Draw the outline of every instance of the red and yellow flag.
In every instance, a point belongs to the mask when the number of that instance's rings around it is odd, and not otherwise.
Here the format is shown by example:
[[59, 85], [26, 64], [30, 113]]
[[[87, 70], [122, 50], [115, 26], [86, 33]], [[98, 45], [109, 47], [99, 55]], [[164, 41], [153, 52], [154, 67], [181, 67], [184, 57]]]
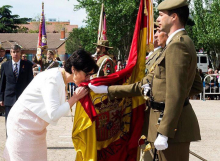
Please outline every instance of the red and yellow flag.
[[[100, 94], [96, 94], [91, 91], [90, 94], [83, 98], [77, 103], [72, 134], [72, 138], [74, 146], [77, 152], [76, 161], [110, 161], [127, 160], [136, 161], [137, 155], [138, 141], [140, 137], [142, 129], [144, 116], [145, 102], [141, 96], [129, 98], [117, 99], [110, 101], [106, 95]], [[153, 5], [152, 1], [146, 0], [141, 0], [134, 33], [127, 65], [125, 69], [105, 77], [96, 78], [90, 81], [94, 85], [121, 85], [130, 84], [139, 81], [144, 77], [145, 65], [145, 58], [147, 50], [153, 50]], [[89, 82], [81, 84], [86, 86]]]

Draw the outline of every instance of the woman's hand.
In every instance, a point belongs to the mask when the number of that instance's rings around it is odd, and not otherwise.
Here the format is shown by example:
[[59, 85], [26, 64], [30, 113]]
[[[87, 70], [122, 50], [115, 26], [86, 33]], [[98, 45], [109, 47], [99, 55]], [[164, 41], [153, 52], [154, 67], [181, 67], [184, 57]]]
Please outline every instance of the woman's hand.
[[71, 108], [79, 99], [80, 99], [84, 97], [84, 96], [88, 94], [89, 91], [87, 87], [77, 87], [73, 95], [69, 100], [68, 102], [69, 102]]
[[76, 97], [78, 100], [82, 98], [86, 95], [87, 95], [89, 91], [87, 87], [80, 87], [76, 88], [76, 89], [74, 93], [73, 97]]

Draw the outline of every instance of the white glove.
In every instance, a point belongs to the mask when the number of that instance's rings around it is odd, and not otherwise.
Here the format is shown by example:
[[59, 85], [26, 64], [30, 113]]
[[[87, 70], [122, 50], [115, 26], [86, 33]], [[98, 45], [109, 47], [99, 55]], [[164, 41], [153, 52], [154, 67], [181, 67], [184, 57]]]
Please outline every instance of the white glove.
[[95, 93], [108, 93], [108, 86], [100, 85], [102, 86], [95, 86], [90, 83], [88, 85], [91, 90]]
[[154, 143], [154, 145], [157, 150], [164, 150], [168, 148], [168, 142], [167, 144], [168, 139], [169, 138], [163, 135], [159, 134]]
[[150, 86], [148, 85], [150, 84], [145, 84], [141, 86], [144, 90], [144, 95], [146, 96], [149, 90], [151, 90]]

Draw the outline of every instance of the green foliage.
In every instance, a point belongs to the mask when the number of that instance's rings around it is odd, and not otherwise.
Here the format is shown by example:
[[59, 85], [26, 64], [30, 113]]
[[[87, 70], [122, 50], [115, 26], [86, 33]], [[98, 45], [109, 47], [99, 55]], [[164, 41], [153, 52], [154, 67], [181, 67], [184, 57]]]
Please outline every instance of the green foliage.
[[65, 44], [66, 46], [66, 52], [69, 53], [73, 53], [74, 51], [79, 49], [80, 47], [81, 49], [81, 42], [82, 42], [84, 41], [80, 40], [80, 37], [84, 34], [80, 34], [83, 32], [84, 28], [78, 29], [79, 28], [74, 28], [76, 29], [73, 29], [68, 38], [68, 39]]
[[[120, 52], [124, 58], [128, 56], [132, 39], [138, 10], [139, 5], [139, 1], [133, 0], [105, 0], [104, 3], [106, 15], [107, 23], [107, 38], [110, 42], [110, 46], [114, 46], [114, 49], [109, 51], [113, 53], [112, 54], [116, 55]], [[76, 0], [80, 3], [74, 7], [75, 11], [82, 8], [85, 8], [87, 13], [87, 17], [85, 21], [87, 25], [84, 29], [79, 29], [79, 31], [84, 31], [80, 33], [82, 34], [79, 38], [81, 46], [93, 54], [95, 52], [96, 46], [92, 44], [97, 42], [97, 37], [99, 21], [100, 14], [102, 1], [100, 0]]]
[[0, 33], [6, 33], [17, 32], [18, 26], [15, 24], [21, 24], [28, 23], [26, 22], [31, 19], [28, 18], [19, 18], [19, 16], [17, 15], [11, 15], [11, 10], [9, 9], [13, 7], [9, 5], [5, 5], [5, 6], [0, 7]]
[[209, 51], [213, 51], [212, 53], [215, 55], [210, 55], [211, 58], [214, 65], [215, 65], [216, 53], [220, 53], [220, 13], [219, 15], [220, 7], [220, 0], [211, 0], [213, 1], [205, 0], [194, 0], [194, 8], [192, 12], [192, 14], [195, 24], [192, 29], [192, 33], [191, 36], [194, 41], [196, 48], [199, 49], [203, 47], [206, 52], [207, 50], [209, 55]]
[[29, 29], [26, 27], [19, 27], [17, 30], [18, 33], [28, 33]]
[[28, 33], [39, 33], [39, 30], [28, 30]]

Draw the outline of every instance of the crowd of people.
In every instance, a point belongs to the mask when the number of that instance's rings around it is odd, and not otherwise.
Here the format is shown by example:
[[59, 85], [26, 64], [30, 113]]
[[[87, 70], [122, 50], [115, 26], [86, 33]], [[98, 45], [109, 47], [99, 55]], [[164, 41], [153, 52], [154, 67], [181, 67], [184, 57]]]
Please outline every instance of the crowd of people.
[[[202, 73], [201, 69], [200, 72], [200, 76], [202, 80], [205, 84], [204, 83], [205, 92], [207, 93], [206, 98], [204, 99], [213, 100], [219, 100], [220, 98], [220, 94], [218, 94], [220, 91], [219, 92], [220, 78], [220, 71], [216, 70], [214, 70], [211, 68], [209, 68], [207, 73]], [[209, 93], [216, 93], [214, 94], [208, 94]]]

